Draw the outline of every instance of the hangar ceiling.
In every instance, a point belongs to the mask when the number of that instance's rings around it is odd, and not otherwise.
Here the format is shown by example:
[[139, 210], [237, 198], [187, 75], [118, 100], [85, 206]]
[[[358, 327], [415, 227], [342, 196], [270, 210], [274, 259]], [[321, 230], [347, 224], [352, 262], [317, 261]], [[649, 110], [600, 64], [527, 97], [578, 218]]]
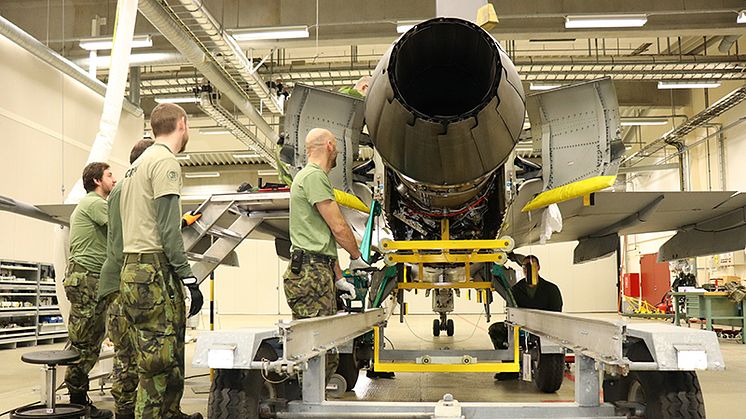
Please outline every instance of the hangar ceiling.
[[[139, 70], [139, 82], [130, 89], [139, 94], [140, 105], [148, 115], [158, 97], [192, 94], [209, 80], [214, 87], [218, 85], [188, 51], [204, 53], [206, 60], [214, 63], [232, 92], [222, 91], [221, 106], [257, 135], [282, 123], [281, 106], [264, 82], [280, 80], [287, 87], [302, 83], [335, 89], [353, 84], [360, 76], [370, 74], [382, 54], [398, 36], [396, 28], [398, 21], [418, 21], [436, 16], [435, 0], [384, 1], [342, 0], [141, 0], [135, 34], [152, 36], [153, 47], [133, 50], [133, 61]], [[576, 1], [572, 2], [548, 0], [524, 2], [492, 0], [500, 22], [491, 31], [515, 63], [528, 92], [529, 83], [565, 83], [611, 76], [617, 88], [623, 117], [658, 116], [668, 117], [672, 127], [685, 121], [679, 110], [690, 103], [692, 94], [689, 90], [661, 91], [656, 88], [657, 81], [682, 80], [746, 80], [745, 24], [736, 24], [736, 14], [746, 6], [741, 0]], [[89, 52], [80, 47], [78, 42], [96, 30], [100, 36], [111, 36], [116, 10], [116, 0], [4, 0], [0, 2], [0, 14], [54, 50], [86, 69], [90, 66]], [[565, 15], [622, 13], [646, 14], [648, 21], [642, 28], [565, 29]], [[237, 42], [228, 34], [239, 28], [308, 25], [310, 37], [303, 39]], [[198, 125], [216, 125], [202, 106], [188, 104], [184, 106]], [[105, 82], [108, 52], [101, 50], [96, 58], [97, 77]], [[657, 137], [628, 141], [639, 150]], [[624, 127], [625, 140], [635, 137], [634, 127]], [[246, 101], [256, 111], [252, 114], [235, 102]], [[184, 43], [176, 46], [175, 36]]]

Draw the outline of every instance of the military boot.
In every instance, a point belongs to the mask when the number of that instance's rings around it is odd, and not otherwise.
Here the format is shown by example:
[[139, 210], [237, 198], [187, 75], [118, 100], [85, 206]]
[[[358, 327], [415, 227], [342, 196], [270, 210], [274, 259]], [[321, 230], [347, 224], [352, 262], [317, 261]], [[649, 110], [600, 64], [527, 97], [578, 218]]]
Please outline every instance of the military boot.
[[203, 419], [203, 417], [201, 413], [199, 413], [187, 414], [182, 412], [178, 418], [179, 419]]
[[104, 409], [99, 409], [93, 405], [90, 399], [88, 398], [87, 393], [80, 393], [76, 392], [74, 393], [70, 393], [70, 403], [80, 405], [87, 407], [89, 412], [88, 417], [92, 419], [105, 419], [112, 418], [113, 414], [110, 410]]
[[115, 419], [134, 419], [135, 417], [133, 412], [123, 412], [125, 413], [116, 412], [115, 417]]

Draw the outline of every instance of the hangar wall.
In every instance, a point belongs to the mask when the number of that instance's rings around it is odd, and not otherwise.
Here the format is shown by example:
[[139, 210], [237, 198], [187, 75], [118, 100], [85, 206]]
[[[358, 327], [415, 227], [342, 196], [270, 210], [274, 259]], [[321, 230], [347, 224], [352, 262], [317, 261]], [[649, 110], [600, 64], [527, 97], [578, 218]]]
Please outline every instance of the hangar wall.
[[[103, 103], [103, 98], [35, 57], [0, 35], [0, 89], [6, 99], [0, 102], [0, 132], [2, 136], [0, 156], [0, 194], [28, 203], [39, 204], [61, 203], [81, 174], [97, 131]], [[0, 258], [46, 262], [53, 262], [53, 225], [0, 211], [0, 227], [5, 237], [0, 243]], [[122, 111], [119, 130], [115, 141], [110, 162], [115, 178], [121, 178], [128, 163], [129, 152], [133, 144], [142, 138], [143, 119]]]

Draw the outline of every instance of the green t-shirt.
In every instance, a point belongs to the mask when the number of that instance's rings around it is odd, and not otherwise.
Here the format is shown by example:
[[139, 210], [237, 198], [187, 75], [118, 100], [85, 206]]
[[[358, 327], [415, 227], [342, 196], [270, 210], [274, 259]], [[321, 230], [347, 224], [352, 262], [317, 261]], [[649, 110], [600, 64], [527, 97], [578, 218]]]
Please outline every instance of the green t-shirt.
[[71, 215], [70, 224], [70, 260], [82, 266], [90, 272], [99, 273], [106, 257], [107, 215], [108, 202], [95, 192], [89, 192], [79, 203]]
[[347, 86], [339, 89], [338, 92], [341, 93], [360, 98], [366, 97], [352, 86]]
[[337, 255], [336, 241], [331, 231], [315, 205], [326, 200], [334, 200], [333, 189], [327, 174], [316, 163], [309, 163], [295, 175], [291, 188], [289, 229], [292, 246], [310, 252], [330, 256], [336, 259]]
[[125, 253], [152, 253], [163, 252], [164, 248], [157, 227], [155, 200], [160, 197], [168, 195], [174, 195], [179, 196], [182, 185], [181, 168], [173, 153], [165, 144], [157, 143], [150, 147], [129, 167], [122, 182], [120, 205], [120, 212], [122, 221], [123, 249]]
[[110, 294], [119, 290], [120, 280], [120, 274], [123, 262], [123, 250], [122, 227], [120, 213], [120, 200], [121, 184], [117, 184], [111, 192], [108, 198], [109, 205], [108, 218], [108, 227], [106, 259], [101, 269], [98, 294], [100, 299], [105, 297]]

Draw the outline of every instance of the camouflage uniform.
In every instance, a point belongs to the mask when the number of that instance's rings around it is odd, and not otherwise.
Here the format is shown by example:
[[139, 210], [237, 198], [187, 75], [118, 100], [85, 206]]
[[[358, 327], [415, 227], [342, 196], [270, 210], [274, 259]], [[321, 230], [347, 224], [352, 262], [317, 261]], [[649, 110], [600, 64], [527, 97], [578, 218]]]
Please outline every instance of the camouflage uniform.
[[122, 304], [119, 297], [120, 279], [123, 262], [123, 244], [120, 211], [120, 203], [121, 183], [116, 185], [109, 195], [107, 249], [107, 257], [101, 269], [99, 285], [99, 298], [105, 301], [109, 308], [107, 322], [108, 334], [114, 345], [114, 352], [112, 382], [112, 393], [115, 403], [117, 416], [125, 417], [134, 415], [138, 384], [137, 365], [137, 356], [135, 338], [135, 329], [126, 318]]
[[138, 385], [137, 358], [135, 332], [125, 315], [124, 308], [117, 292], [106, 297], [109, 307], [107, 323], [108, 327], [108, 334], [114, 345], [115, 353], [113, 364], [113, 379], [111, 392], [115, 402], [117, 414], [134, 413]]
[[89, 271], [71, 260], [68, 264], [64, 285], [66, 295], [71, 304], [71, 308], [68, 320], [68, 335], [72, 348], [80, 354], [80, 359], [74, 364], [67, 368], [65, 379], [70, 393], [86, 394], [89, 387], [89, 373], [98, 360], [105, 333], [105, 323], [106, 303], [98, 299], [98, 292], [99, 274]]
[[[334, 273], [332, 264], [312, 261], [308, 258], [304, 258], [300, 273], [294, 275], [289, 266], [284, 275], [284, 291], [294, 319], [299, 319], [333, 315], [336, 314], [336, 297], [334, 283]], [[338, 366], [339, 360], [338, 353], [326, 353], [326, 378], [327, 382]]]
[[180, 401], [183, 393], [184, 373], [184, 342], [186, 318], [183, 287], [180, 280], [173, 276], [165, 256], [161, 253], [154, 254], [126, 254], [124, 267], [121, 277], [120, 298], [128, 320], [134, 325], [137, 331], [136, 342], [141, 351], [138, 362], [139, 383], [135, 413], [136, 417], [143, 418], [180, 417]]
[[184, 339], [186, 328], [186, 312], [182, 279], [193, 276], [185, 251], [180, 231], [181, 213], [179, 202], [182, 181], [180, 165], [167, 145], [157, 142], [144, 152], [127, 171], [122, 181], [120, 205], [124, 257], [119, 296], [127, 319], [135, 329], [137, 354], [138, 385], [135, 418], [184, 418], [179, 406], [184, 388]]

